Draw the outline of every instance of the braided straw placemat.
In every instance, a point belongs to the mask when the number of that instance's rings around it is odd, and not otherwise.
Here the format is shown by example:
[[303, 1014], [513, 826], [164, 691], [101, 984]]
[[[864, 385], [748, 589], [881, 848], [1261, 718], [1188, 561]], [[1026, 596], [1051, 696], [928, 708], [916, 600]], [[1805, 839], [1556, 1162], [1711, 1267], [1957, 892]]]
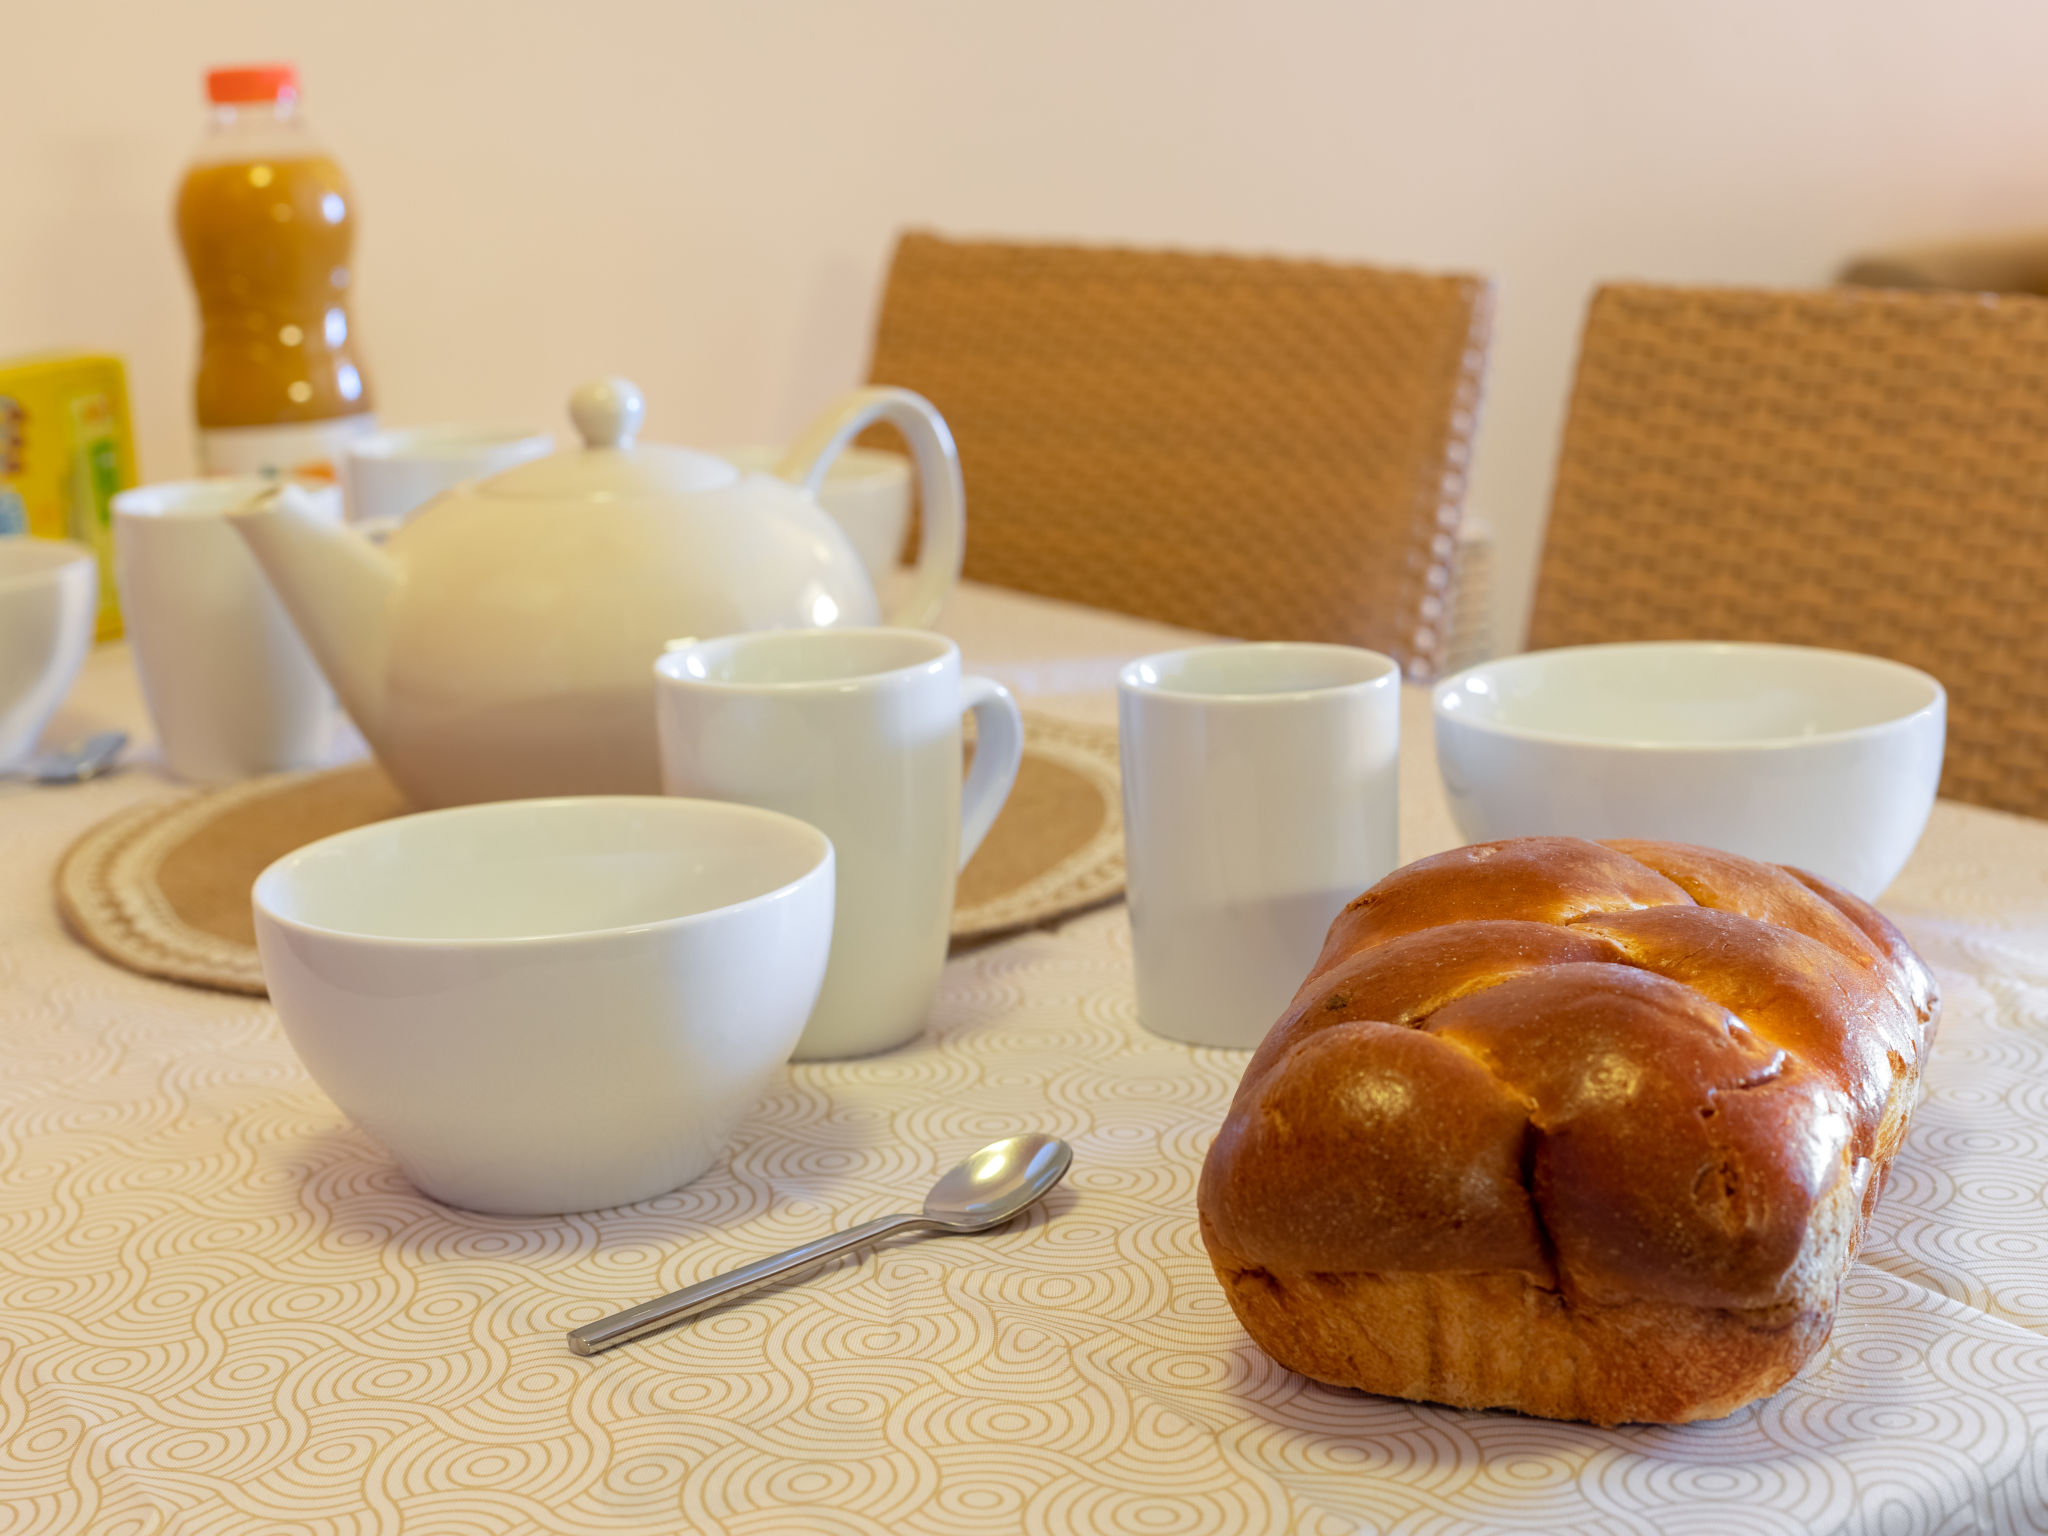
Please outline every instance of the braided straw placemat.
[[[319, 838], [406, 812], [402, 797], [373, 763], [273, 777], [135, 806], [95, 826], [72, 845], [58, 866], [54, 887], [59, 910], [74, 933], [91, 948], [128, 970], [191, 985], [261, 996], [266, 991], [256, 950], [249, 892], [255, 878], [272, 860]], [[1026, 750], [1015, 787], [995, 825], [959, 880], [952, 930], [956, 944], [1050, 923], [1120, 896], [1125, 882], [1116, 729], [1026, 711]]]
[[1845, 648], [1889, 657], [1930, 671], [1949, 689], [1948, 745], [1941, 794], [2031, 816], [2048, 816], [2048, 627], [2041, 614], [2048, 581], [2048, 299], [1842, 289], [1814, 292], [1673, 289], [1623, 285], [1601, 289], [1589, 312], [1553, 499], [1530, 635], [1532, 646], [1688, 638], [1765, 641]]
[[967, 578], [1250, 640], [1323, 640], [1367, 646], [1397, 657], [1415, 679], [1431, 677], [1444, 661], [1452, 567], [1489, 332], [1492, 287], [1486, 279], [1310, 261], [1175, 252], [962, 242], [912, 232], [898, 243], [880, 312], [869, 378], [921, 391], [942, 410], [955, 436], [974, 511]]

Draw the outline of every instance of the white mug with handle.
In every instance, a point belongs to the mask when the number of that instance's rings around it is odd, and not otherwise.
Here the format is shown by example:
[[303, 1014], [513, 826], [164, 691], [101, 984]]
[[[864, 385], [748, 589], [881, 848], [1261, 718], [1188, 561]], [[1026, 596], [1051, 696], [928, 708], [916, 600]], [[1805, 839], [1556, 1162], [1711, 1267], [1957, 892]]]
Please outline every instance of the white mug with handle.
[[[882, 628], [761, 631], [677, 645], [655, 663], [663, 787], [667, 793], [741, 802], [794, 815], [830, 836], [837, 857], [837, 909], [830, 957], [820, 997], [795, 1052], [797, 1060], [857, 1057], [904, 1044], [922, 1030], [947, 955], [956, 876], [985, 837], [1013, 787], [1023, 748], [1022, 716], [1006, 689], [989, 679], [963, 676], [957, 645], [929, 631]], [[976, 717], [978, 747], [962, 784], [962, 712]]]

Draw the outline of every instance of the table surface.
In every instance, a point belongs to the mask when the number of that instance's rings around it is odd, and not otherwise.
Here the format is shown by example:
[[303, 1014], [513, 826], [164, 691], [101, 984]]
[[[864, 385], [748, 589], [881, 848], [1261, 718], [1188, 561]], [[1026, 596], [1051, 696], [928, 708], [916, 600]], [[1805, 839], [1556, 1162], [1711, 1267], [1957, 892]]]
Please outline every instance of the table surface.
[[[48, 879], [68, 842], [126, 804], [179, 792], [144, 762], [113, 779], [65, 790], [0, 785], [0, 1532], [775, 1532], [1908, 1531], [2048, 1530], [2048, 824], [1944, 803], [1885, 905], [1939, 974], [1947, 1007], [1926, 1093], [1824, 1355], [1777, 1397], [1710, 1425], [1605, 1430], [1394, 1402], [1321, 1387], [1270, 1364], [1237, 1327], [1201, 1253], [1194, 1180], [1245, 1057], [1156, 1040], [1137, 1025], [1121, 906], [964, 954], [950, 962], [925, 1040], [879, 1059], [791, 1068], [746, 1121], [721, 1164], [687, 1188], [631, 1208], [547, 1221], [454, 1212], [422, 1198], [305, 1077], [266, 1003], [154, 982], [111, 967], [67, 938], [53, 913]], [[654, 1340], [585, 1360], [563, 1346], [569, 1326], [838, 1226], [906, 1207], [965, 1150], [1027, 1127], [1072, 1141], [1075, 1171], [1042, 1211], [992, 1237], [896, 1242]], [[973, 669], [1000, 677], [1037, 708], [1112, 720], [1115, 666], [1186, 637], [1136, 620], [970, 587], [944, 618]], [[1404, 699], [1402, 853], [1410, 858], [1456, 842], [1434, 773], [1425, 695]], [[50, 737], [144, 721], [125, 650], [98, 651]]]

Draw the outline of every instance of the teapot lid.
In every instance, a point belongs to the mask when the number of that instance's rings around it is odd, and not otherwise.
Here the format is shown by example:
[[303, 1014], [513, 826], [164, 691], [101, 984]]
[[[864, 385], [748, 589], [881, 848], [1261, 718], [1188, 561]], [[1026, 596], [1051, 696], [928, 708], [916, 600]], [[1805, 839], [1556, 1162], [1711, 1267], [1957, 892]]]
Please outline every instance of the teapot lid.
[[582, 384], [570, 397], [570, 415], [586, 446], [522, 463], [483, 481], [480, 489], [489, 496], [560, 500], [637, 500], [660, 499], [719, 489], [738, 481], [739, 470], [716, 456], [680, 447], [634, 443], [645, 412], [640, 389], [624, 378], [606, 378]]

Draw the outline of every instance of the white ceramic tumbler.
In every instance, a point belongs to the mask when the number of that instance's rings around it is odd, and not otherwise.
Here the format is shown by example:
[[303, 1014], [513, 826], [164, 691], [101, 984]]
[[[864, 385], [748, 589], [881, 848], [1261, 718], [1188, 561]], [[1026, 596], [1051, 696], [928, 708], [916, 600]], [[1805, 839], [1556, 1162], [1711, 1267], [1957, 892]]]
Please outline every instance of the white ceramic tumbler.
[[[151, 485], [123, 492], [112, 501], [117, 587], [143, 690], [166, 768], [178, 778], [209, 784], [316, 766], [324, 757], [337, 710], [330, 687], [227, 513], [252, 501], [274, 482], [254, 477], [226, 477]], [[341, 521], [341, 496], [332, 486], [303, 487], [315, 514], [333, 523]]]
[[[795, 1051], [795, 1060], [859, 1057], [903, 1044], [923, 1030], [948, 949], [956, 875], [980, 844], [1010, 793], [1021, 760], [1024, 728], [1016, 704], [1001, 684], [963, 675], [957, 645], [927, 630], [830, 628], [749, 633], [683, 645], [657, 661], [657, 716], [665, 792], [741, 802], [797, 816], [830, 836], [837, 857], [837, 902], [831, 953], [819, 999]], [[962, 716], [968, 710], [977, 719], [977, 753], [962, 788]]]
[[1140, 1021], [1155, 1034], [1191, 1044], [1249, 1049], [1257, 1045], [1302, 981], [1340, 908], [1396, 867], [1398, 815], [1399, 668], [1385, 655], [1336, 645], [1276, 643], [1207, 646], [1140, 659], [1119, 674], [1119, 715], [1129, 904]]

